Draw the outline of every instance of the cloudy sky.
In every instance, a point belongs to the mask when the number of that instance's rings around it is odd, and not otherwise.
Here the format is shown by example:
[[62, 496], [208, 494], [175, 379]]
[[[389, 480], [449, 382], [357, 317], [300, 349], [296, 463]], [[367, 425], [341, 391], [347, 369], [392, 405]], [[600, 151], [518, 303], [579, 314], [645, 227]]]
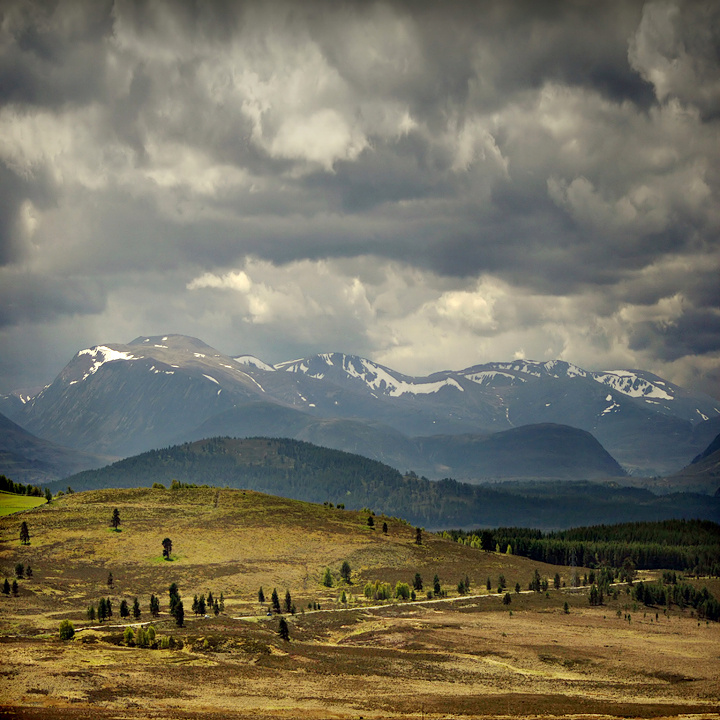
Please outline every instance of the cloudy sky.
[[321, 351], [354, 352], [413, 375], [495, 360], [561, 358], [590, 369], [643, 368], [720, 398], [720, 3], [699, 1], [435, 2], [241, 2], [4, 0], [0, 8], [0, 392], [50, 382], [78, 349], [153, 334], [192, 334], [228, 354], [251, 353], [273, 363]]

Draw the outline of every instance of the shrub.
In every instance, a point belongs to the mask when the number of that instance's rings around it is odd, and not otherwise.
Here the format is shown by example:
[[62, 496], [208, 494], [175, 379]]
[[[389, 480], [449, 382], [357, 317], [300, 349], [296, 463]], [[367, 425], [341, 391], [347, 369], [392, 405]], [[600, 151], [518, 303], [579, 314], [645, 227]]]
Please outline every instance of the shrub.
[[70, 640], [74, 637], [75, 631], [73, 624], [70, 620], [65, 619], [60, 622], [59, 629], [59, 634], [60, 640], [67, 641], [65, 640]]

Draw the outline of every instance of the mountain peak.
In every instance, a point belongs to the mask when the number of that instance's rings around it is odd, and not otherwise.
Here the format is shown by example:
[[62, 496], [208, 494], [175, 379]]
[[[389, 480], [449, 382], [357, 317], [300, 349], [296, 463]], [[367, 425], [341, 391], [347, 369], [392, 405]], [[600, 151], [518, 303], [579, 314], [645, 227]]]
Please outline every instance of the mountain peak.
[[196, 338], [179, 334], [167, 334], [169, 335], [147, 336], [139, 336], [132, 341], [127, 345], [134, 346], [141, 346], [193, 351], [195, 350], [214, 351], [214, 349], [202, 341]]

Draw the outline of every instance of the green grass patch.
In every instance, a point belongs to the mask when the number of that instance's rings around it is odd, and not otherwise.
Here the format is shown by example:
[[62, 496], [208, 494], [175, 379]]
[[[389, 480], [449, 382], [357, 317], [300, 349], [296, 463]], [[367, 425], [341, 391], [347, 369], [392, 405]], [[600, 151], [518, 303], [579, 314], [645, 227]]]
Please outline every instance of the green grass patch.
[[8, 515], [27, 510], [43, 505], [46, 501], [44, 497], [28, 496], [4, 492], [0, 492], [0, 516]]

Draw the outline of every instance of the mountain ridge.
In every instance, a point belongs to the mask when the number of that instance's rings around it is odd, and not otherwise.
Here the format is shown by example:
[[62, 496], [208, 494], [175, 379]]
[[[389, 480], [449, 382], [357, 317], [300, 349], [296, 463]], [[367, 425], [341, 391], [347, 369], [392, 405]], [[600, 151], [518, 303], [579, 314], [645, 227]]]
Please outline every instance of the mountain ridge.
[[[224, 355], [197, 338], [169, 334], [137, 337], [129, 344], [110, 343], [79, 351], [51, 384], [23, 403], [6, 397], [0, 400], [0, 410], [34, 435], [88, 452], [125, 456], [198, 436], [208, 423], [216, 434], [226, 434], [221, 425], [222, 417], [238, 419], [259, 403], [266, 403], [288, 418], [291, 410], [305, 414], [294, 418], [321, 445], [325, 438], [352, 443], [351, 423], [359, 436], [367, 436], [366, 446], [392, 430], [397, 440], [434, 436], [485, 435], [526, 425], [561, 424], [589, 432], [626, 470], [637, 475], [662, 475], [677, 471], [707, 445], [711, 425], [720, 418], [720, 401], [687, 391], [645, 371], [588, 371], [565, 361], [540, 362], [524, 360], [479, 364], [458, 371], [446, 370], [415, 378], [361, 357], [342, 353], [324, 353], [271, 365], [251, 355]], [[388, 451], [384, 457], [401, 466], [409, 459], [402, 450], [394, 459]], [[252, 414], [243, 421], [251, 426]]]

